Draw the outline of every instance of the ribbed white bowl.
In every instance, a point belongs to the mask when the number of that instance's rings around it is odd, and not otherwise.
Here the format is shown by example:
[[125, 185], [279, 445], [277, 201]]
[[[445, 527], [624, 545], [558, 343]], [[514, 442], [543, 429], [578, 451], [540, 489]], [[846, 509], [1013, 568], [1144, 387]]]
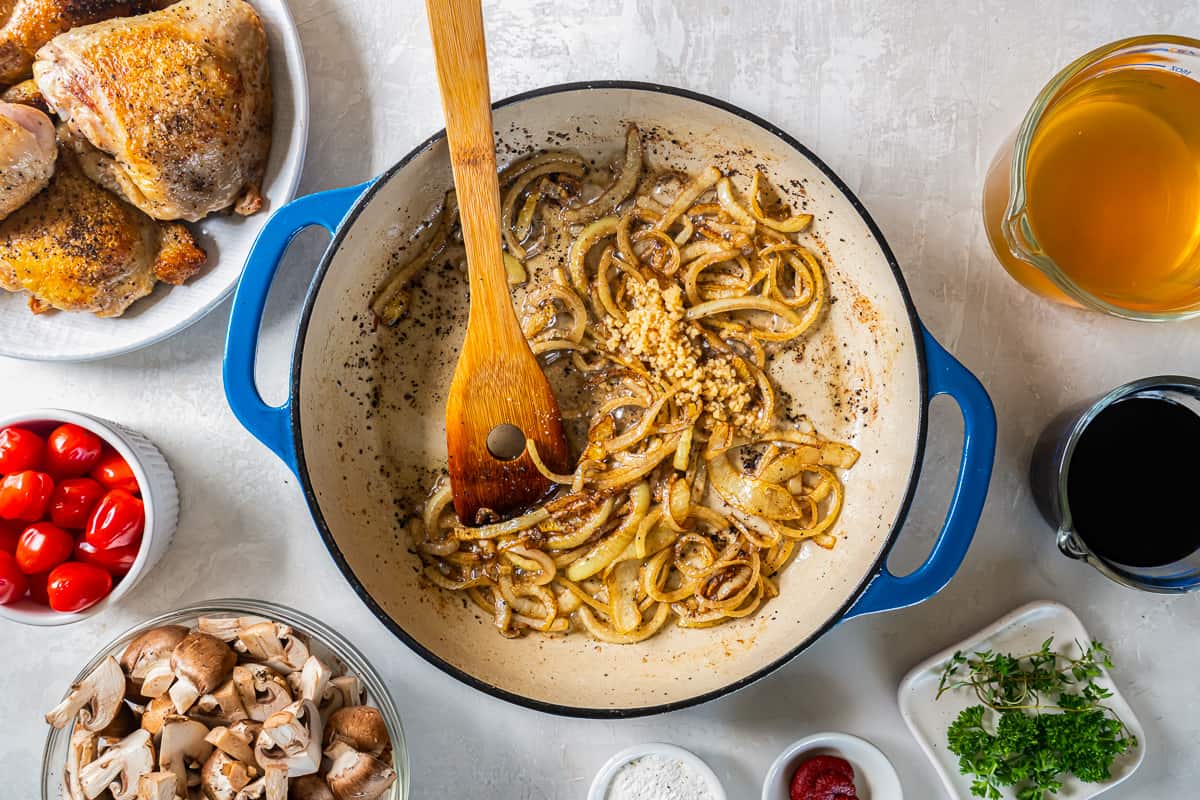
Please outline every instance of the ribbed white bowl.
[[130, 570], [104, 599], [90, 608], [74, 613], [59, 612], [26, 598], [11, 605], [0, 605], [0, 616], [24, 624], [39, 626], [64, 625], [90, 617], [119, 602], [156, 563], [166, 550], [178, 524], [179, 503], [177, 486], [171, 469], [157, 447], [141, 434], [116, 423], [78, 412], [50, 408], [40, 409], [0, 418], [0, 428], [14, 425], [43, 426], [47, 424], [73, 423], [94, 432], [115, 449], [129, 464], [139, 485], [146, 515], [146, 523], [140, 550]]

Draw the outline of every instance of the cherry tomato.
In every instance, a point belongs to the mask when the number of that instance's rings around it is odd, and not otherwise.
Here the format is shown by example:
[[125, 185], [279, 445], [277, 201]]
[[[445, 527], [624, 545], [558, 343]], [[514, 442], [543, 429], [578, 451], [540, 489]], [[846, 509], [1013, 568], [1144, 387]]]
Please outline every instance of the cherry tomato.
[[111, 448], [106, 446], [99, 460], [90, 472], [90, 476], [109, 489], [122, 489], [131, 493], [136, 493], [140, 491], [137, 481], [130, 467], [120, 454]]
[[49, 601], [47, 593], [48, 572], [39, 574], [25, 576], [28, 583], [28, 593], [31, 600], [43, 606], [49, 606]]
[[40, 436], [26, 429], [18, 427], [7, 427], [0, 430], [0, 475], [27, 470], [37, 470], [41, 465], [45, 449], [45, 442]]
[[52, 522], [63, 528], [84, 529], [93, 511], [106, 492], [103, 486], [91, 478], [70, 478], [60, 482], [55, 488], [50, 498], [48, 513]]
[[105, 549], [96, 547], [85, 540], [81, 540], [76, 543], [74, 554], [74, 560], [79, 562], [98, 566], [106, 570], [115, 577], [121, 577], [128, 573], [138, 554], [141, 545], [134, 545]]
[[58, 478], [83, 476], [93, 469], [101, 457], [104, 443], [99, 436], [78, 425], [66, 423], [53, 430], [47, 440], [45, 461], [46, 471]]
[[23, 471], [6, 475], [0, 483], [0, 518], [30, 522], [35, 522], [43, 517], [54, 487], [53, 479], [46, 473], [34, 471]]
[[144, 503], [125, 490], [115, 489], [108, 492], [100, 501], [94, 510], [85, 530], [85, 538], [88, 543], [99, 549], [116, 548], [139, 545], [145, 524]]
[[10, 604], [24, 597], [28, 588], [28, 582], [26, 577], [21, 571], [14, 557], [6, 552], [0, 552], [0, 604]]
[[67, 562], [56, 567], [50, 574], [47, 581], [47, 594], [50, 607], [59, 612], [75, 612], [83, 610], [102, 600], [112, 590], [113, 580], [109, 572], [99, 567], [89, 564], [74, 562]]
[[58, 526], [48, 522], [39, 522], [27, 527], [19, 539], [16, 554], [16, 559], [22, 571], [28, 575], [49, 571], [69, 558], [74, 550], [75, 541], [71, 535]]
[[15, 554], [18, 540], [21, 534], [26, 526], [23, 522], [0, 519], [0, 551], [6, 552], [10, 554]]

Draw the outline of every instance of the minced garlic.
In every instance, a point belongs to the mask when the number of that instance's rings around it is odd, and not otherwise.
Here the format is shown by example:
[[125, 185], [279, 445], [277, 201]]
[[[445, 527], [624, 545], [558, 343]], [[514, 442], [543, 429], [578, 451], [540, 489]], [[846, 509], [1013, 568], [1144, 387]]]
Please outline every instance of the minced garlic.
[[730, 355], [713, 352], [704, 345], [704, 333], [697, 324], [687, 320], [681, 288], [675, 283], [662, 290], [657, 280], [652, 278], [644, 282], [627, 282], [629, 309], [624, 323], [608, 318], [604, 320], [597, 343], [598, 348], [611, 354], [636, 358], [652, 374], [671, 386], [680, 385], [673, 401], [683, 409], [695, 402], [701, 406], [700, 425], [709, 429], [713, 422], [726, 423], [737, 432], [752, 434], [764, 432], [769, 422], [763, 419], [755, 402], [756, 386], [752, 376], [739, 373]]

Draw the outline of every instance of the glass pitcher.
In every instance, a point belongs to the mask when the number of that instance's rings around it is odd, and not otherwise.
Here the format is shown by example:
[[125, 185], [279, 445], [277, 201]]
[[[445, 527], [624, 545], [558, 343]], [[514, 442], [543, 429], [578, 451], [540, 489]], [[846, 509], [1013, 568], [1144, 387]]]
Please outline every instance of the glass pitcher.
[[983, 198], [984, 223], [992, 249], [1012, 277], [1031, 291], [1055, 301], [1142, 321], [1176, 320], [1200, 315], [1200, 41], [1177, 36], [1155, 35], [1122, 40], [1094, 50], [1065, 67], [1043, 88], [1021, 125], [1001, 149], [986, 175]]

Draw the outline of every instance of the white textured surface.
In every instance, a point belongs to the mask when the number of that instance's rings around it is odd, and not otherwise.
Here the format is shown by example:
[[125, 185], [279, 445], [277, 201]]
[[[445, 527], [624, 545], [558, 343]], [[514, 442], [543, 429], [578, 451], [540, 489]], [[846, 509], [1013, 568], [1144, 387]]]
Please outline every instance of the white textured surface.
[[[1117, 654], [1116, 680], [1145, 725], [1150, 754], [1138, 775], [1105, 798], [1185, 797], [1199, 779], [1200, 705], [1191, 667], [1200, 657], [1200, 597], [1167, 598], [1124, 591], [1058, 554], [1030, 499], [1024, 476], [1031, 444], [1045, 422], [1064, 406], [1141, 375], [1200, 370], [1198, 325], [1143, 326], [1043, 304], [1014, 285], [992, 259], [979, 223], [979, 187], [986, 164], [1046, 78], [1071, 58], [1104, 41], [1149, 31], [1195, 32], [1195, 3], [896, 2], [733, 2], [601, 0], [585, 3], [502, 1], [487, 3], [496, 97], [560, 81], [608, 78], [655, 80], [711, 93], [764, 116], [798, 137], [841, 173], [875, 215], [905, 269], [917, 306], [932, 331], [988, 384], [1000, 415], [1000, 453], [985, 517], [962, 572], [941, 596], [914, 609], [846, 623], [772, 677], [722, 701], [661, 717], [621, 722], [566, 720], [518, 709], [460, 686], [403, 648], [356, 599], [317, 540], [295, 479], [235, 423], [224, 402], [219, 378], [225, 307], [181, 336], [137, 354], [80, 366], [0, 362], [0, 412], [57, 404], [99, 414], [140, 430], [157, 443], [176, 470], [182, 501], [181, 526], [170, 552], [115, 612], [66, 628], [35, 630], [0, 621], [4, 666], [0, 683], [0, 796], [34, 798], [44, 713], [90, 653], [122, 629], [155, 613], [208, 597], [246, 594], [292, 605], [334, 624], [361, 648], [389, 682], [407, 726], [415, 779], [412, 797], [582, 798], [594, 772], [613, 751], [642, 740], [676, 741], [710, 762], [734, 799], [756, 796], [766, 768], [786, 744], [816, 730], [844, 730], [870, 738], [894, 760], [909, 798], [941, 798], [940, 782], [903, 725], [895, 705], [895, 686], [910, 666], [1029, 599], [1063, 600]], [[421, 4], [410, 0], [292, 0], [308, 59], [312, 93], [312, 132], [302, 192], [349, 184], [378, 173], [441, 125]], [[955, 411], [937, 403], [922, 485], [895, 561], [911, 564], [939, 526], [957, 463], [960, 425]], [[296, 307], [323, 240], [308, 233], [290, 255], [268, 313], [262, 373], [275, 397], [282, 393]]]

